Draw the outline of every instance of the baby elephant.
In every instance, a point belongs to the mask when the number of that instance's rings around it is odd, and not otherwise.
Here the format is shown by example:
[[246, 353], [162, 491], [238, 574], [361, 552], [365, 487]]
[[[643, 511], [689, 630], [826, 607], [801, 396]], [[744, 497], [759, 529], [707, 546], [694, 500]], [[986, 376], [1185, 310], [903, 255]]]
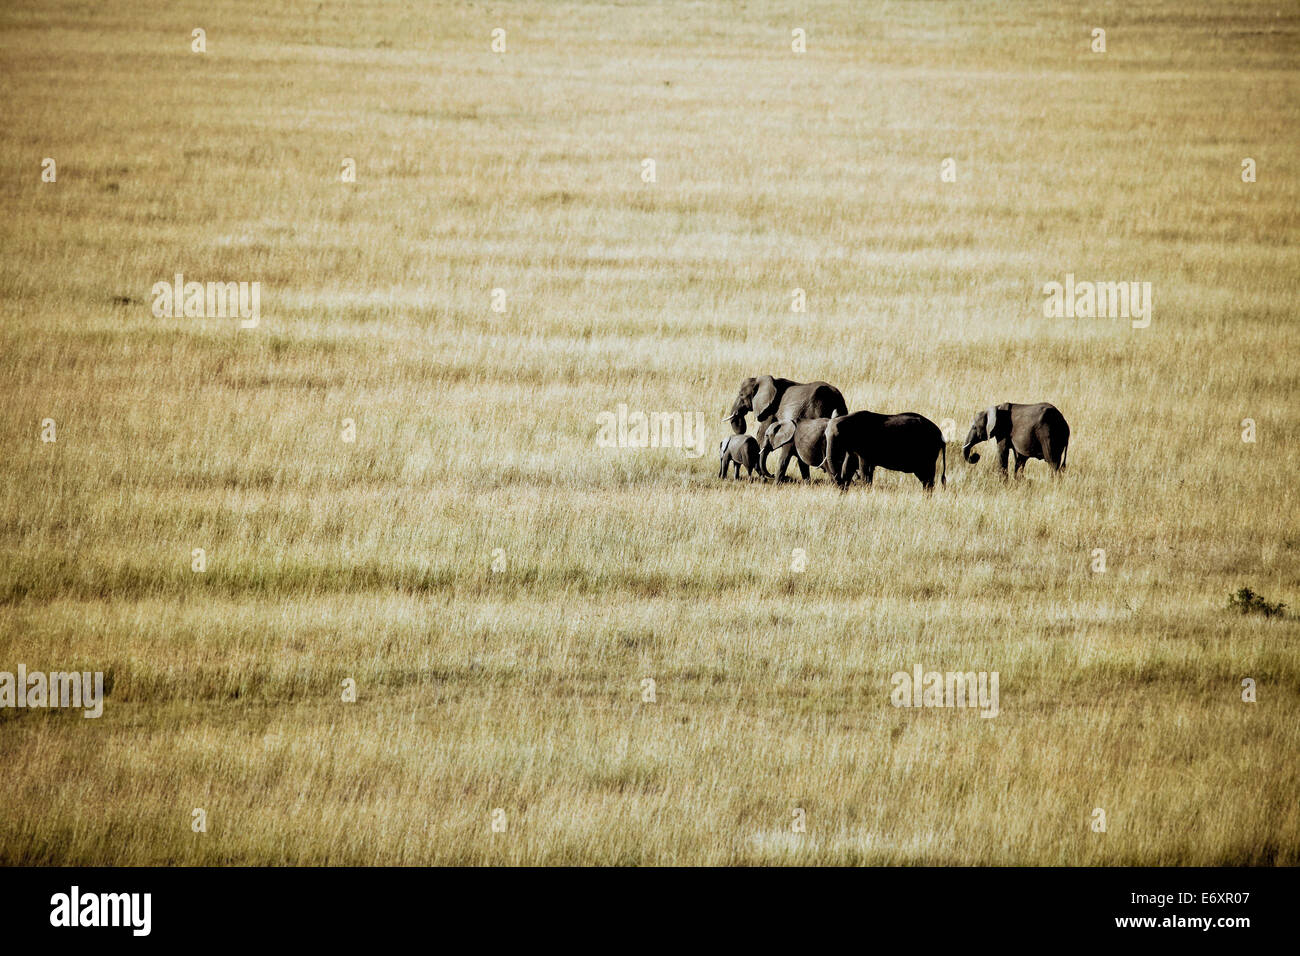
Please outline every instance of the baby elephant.
[[735, 465], [734, 478], [738, 480], [742, 464], [747, 469], [748, 477], [753, 480], [755, 468], [762, 474], [759, 464], [759, 448], [757, 440], [752, 435], [731, 435], [721, 441], [719, 448], [721, 462], [719, 476], [724, 479], [729, 465]]
[[826, 468], [842, 488], [847, 488], [856, 469], [861, 468], [867, 483], [871, 485], [874, 469], [878, 467], [915, 474], [927, 492], [933, 490], [938, 456], [943, 455], [942, 483], [946, 485], [946, 445], [938, 425], [916, 413], [885, 415], [867, 411], [859, 411], [830, 420], [825, 432]]
[[1028, 404], [1003, 403], [980, 412], [976, 415], [962, 448], [962, 453], [966, 461], [973, 464], [979, 461], [980, 455], [972, 451], [973, 446], [990, 439], [997, 441], [1001, 474], [1006, 477], [1009, 454], [1014, 459], [1014, 477], [1020, 477], [1027, 459], [1034, 458], [1044, 460], [1056, 473], [1065, 470], [1070, 430], [1061, 412], [1050, 403]]
[[759, 471], [767, 476], [766, 463], [769, 452], [780, 450], [781, 454], [777, 467], [776, 476], [778, 482], [787, 480], [785, 476], [791, 457], [796, 456], [802, 480], [810, 481], [810, 467], [823, 467], [825, 456], [825, 432], [831, 418], [811, 418], [796, 422], [786, 421], [773, 422], [765, 430], [759, 452]]

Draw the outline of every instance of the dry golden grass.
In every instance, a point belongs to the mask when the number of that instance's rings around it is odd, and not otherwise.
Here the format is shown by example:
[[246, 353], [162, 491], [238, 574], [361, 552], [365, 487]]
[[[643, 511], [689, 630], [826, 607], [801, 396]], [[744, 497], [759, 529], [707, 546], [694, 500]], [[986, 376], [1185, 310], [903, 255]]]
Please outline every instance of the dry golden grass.
[[[1294, 613], [1270, 620], [1228, 613], [1225, 598], [1241, 584], [1300, 608], [1297, 470], [1300, 15], [1278, 3], [1215, 3], [1192, 16], [1171, 0], [1097, 6], [1085, 20], [1049, 4], [585, 5], [85, 4], [18, 2], [0, 12], [4, 102], [0, 365], [0, 668], [105, 670], [112, 688], [101, 720], [64, 712], [0, 711], [0, 861], [8, 863], [1300, 863], [1300, 636]], [[927, 499], [913, 478], [885, 473], [874, 490], [719, 483], [712, 449], [740, 378], [764, 372], [838, 384], [853, 410], [914, 411], [959, 425], [992, 401], [1054, 401], [1073, 425], [1068, 476], [1054, 483], [1037, 461], [1012, 488], [948, 450], [948, 488]], [[1042, 318], [1040, 287], [1065, 275], [1153, 283], [1153, 324]], [[637, 410], [705, 412], [710, 454], [597, 448], [595, 415], [622, 402]], [[913, 667], [1000, 672], [1001, 715], [890, 707], [890, 674]], [[153, 317], [150, 286], [179, 272], [194, 280], [261, 281], [262, 323]], [[1092, 27], [1107, 28], [1107, 54], [1088, 52]], [[808, 291], [808, 315], [790, 314], [792, 288]], [[808, 30], [808, 54], [789, 52], [794, 26]], [[208, 53], [188, 52], [193, 27], [207, 29]], [[208, 833], [190, 832], [192, 808], [207, 809]], [[1242, 158], [1258, 160], [1259, 182], [1240, 181]], [[339, 182], [343, 157], [357, 160], [357, 183]], [[507, 28], [507, 54], [488, 50], [496, 26]], [[57, 159], [58, 183], [39, 181], [45, 156]], [[958, 160], [958, 182], [938, 181], [946, 156]], [[658, 183], [640, 181], [642, 158], [656, 158]], [[1258, 681], [1258, 703], [1241, 702], [1242, 678]], [[207, 573], [190, 572], [191, 549], [207, 550]], [[488, 308], [496, 287], [509, 292], [505, 315]]]

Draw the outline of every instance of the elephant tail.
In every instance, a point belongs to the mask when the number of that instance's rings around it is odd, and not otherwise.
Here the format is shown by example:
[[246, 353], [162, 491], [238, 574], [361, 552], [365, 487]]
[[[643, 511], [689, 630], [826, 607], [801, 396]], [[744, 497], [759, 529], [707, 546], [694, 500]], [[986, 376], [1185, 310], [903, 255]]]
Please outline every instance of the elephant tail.
[[1060, 470], [1064, 471], [1066, 469], [1068, 454], [1068, 443], [1062, 451]]
[[942, 466], [941, 485], [946, 487], [946, 448], [947, 442], [944, 441], [941, 447], [943, 464]]

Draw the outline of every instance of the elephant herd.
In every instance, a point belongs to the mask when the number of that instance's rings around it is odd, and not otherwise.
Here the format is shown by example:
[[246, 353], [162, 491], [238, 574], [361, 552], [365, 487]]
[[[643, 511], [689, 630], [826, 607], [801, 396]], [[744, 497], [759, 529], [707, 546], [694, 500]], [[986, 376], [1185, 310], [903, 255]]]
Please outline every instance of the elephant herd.
[[[870, 485], [876, 467], [914, 474], [927, 492], [933, 490], [941, 458], [940, 482], [946, 484], [946, 443], [937, 424], [916, 413], [886, 415], [866, 410], [849, 413], [841, 391], [824, 381], [803, 384], [769, 375], [744, 379], [729, 414], [722, 419], [736, 432], [720, 442], [720, 479], [733, 467], [736, 480], [743, 466], [752, 481], [754, 474], [784, 482], [791, 457], [796, 460], [803, 480], [810, 480], [811, 468], [823, 468], [841, 488], [846, 488], [859, 472]], [[976, 414], [962, 448], [963, 458], [972, 465], [980, 460], [973, 446], [992, 439], [997, 443], [1001, 473], [1005, 476], [1010, 458], [1017, 478], [1030, 457], [1045, 461], [1055, 473], [1065, 469], [1070, 429], [1063, 415], [1050, 403], [1028, 404], [1001, 403]], [[768, 471], [766, 461], [773, 450], [780, 453], [775, 474]], [[757, 425], [755, 435], [746, 434], [746, 416], [753, 413]]]

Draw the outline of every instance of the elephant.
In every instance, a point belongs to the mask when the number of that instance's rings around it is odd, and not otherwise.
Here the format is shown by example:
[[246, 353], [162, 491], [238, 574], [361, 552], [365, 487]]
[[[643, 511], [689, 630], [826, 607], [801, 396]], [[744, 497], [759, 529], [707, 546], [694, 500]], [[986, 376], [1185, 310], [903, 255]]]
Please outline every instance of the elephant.
[[773, 477], [766, 469], [767, 456], [771, 451], [782, 450], [775, 476], [778, 482], [787, 480], [785, 476], [791, 457], [795, 456], [803, 480], [810, 481], [810, 467], [822, 467], [825, 462], [825, 429], [832, 419], [819, 417], [796, 422], [784, 421], [775, 421], [767, 426], [759, 451], [759, 469], [766, 477]]
[[809, 418], [830, 417], [847, 414], [847, 406], [839, 390], [825, 382], [800, 383], [765, 375], [744, 379], [730, 413], [721, 420], [730, 423], [735, 434], [744, 434], [746, 429], [745, 415], [752, 411], [756, 421], [756, 435], [762, 436], [772, 421], [798, 421]]
[[753, 480], [755, 469], [763, 476], [757, 440], [753, 436], [743, 435], [732, 435], [722, 440], [719, 445], [720, 465], [719, 478], [725, 478], [729, 464], [735, 466], [734, 479], [739, 480], [742, 464], [747, 470], [748, 477]]
[[886, 415], [868, 411], [858, 411], [829, 421], [825, 431], [826, 468], [842, 489], [848, 486], [857, 468], [862, 468], [867, 485], [871, 484], [874, 471], [877, 467], [914, 474], [928, 493], [934, 489], [937, 456], [943, 455], [942, 483], [946, 486], [946, 444], [939, 426], [917, 413]]
[[1062, 413], [1050, 403], [1026, 404], [1003, 403], [978, 412], [962, 447], [963, 458], [971, 465], [979, 461], [980, 455], [972, 447], [991, 438], [997, 442], [1000, 470], [1003, 477], [1007, 476], [1008, 455], [1014, 460], [1014, 477], [1020, 477], [1027, 459], [1034, 458], [1044, 460], [1056, 474], [1066, 468], [1070, 429]]

